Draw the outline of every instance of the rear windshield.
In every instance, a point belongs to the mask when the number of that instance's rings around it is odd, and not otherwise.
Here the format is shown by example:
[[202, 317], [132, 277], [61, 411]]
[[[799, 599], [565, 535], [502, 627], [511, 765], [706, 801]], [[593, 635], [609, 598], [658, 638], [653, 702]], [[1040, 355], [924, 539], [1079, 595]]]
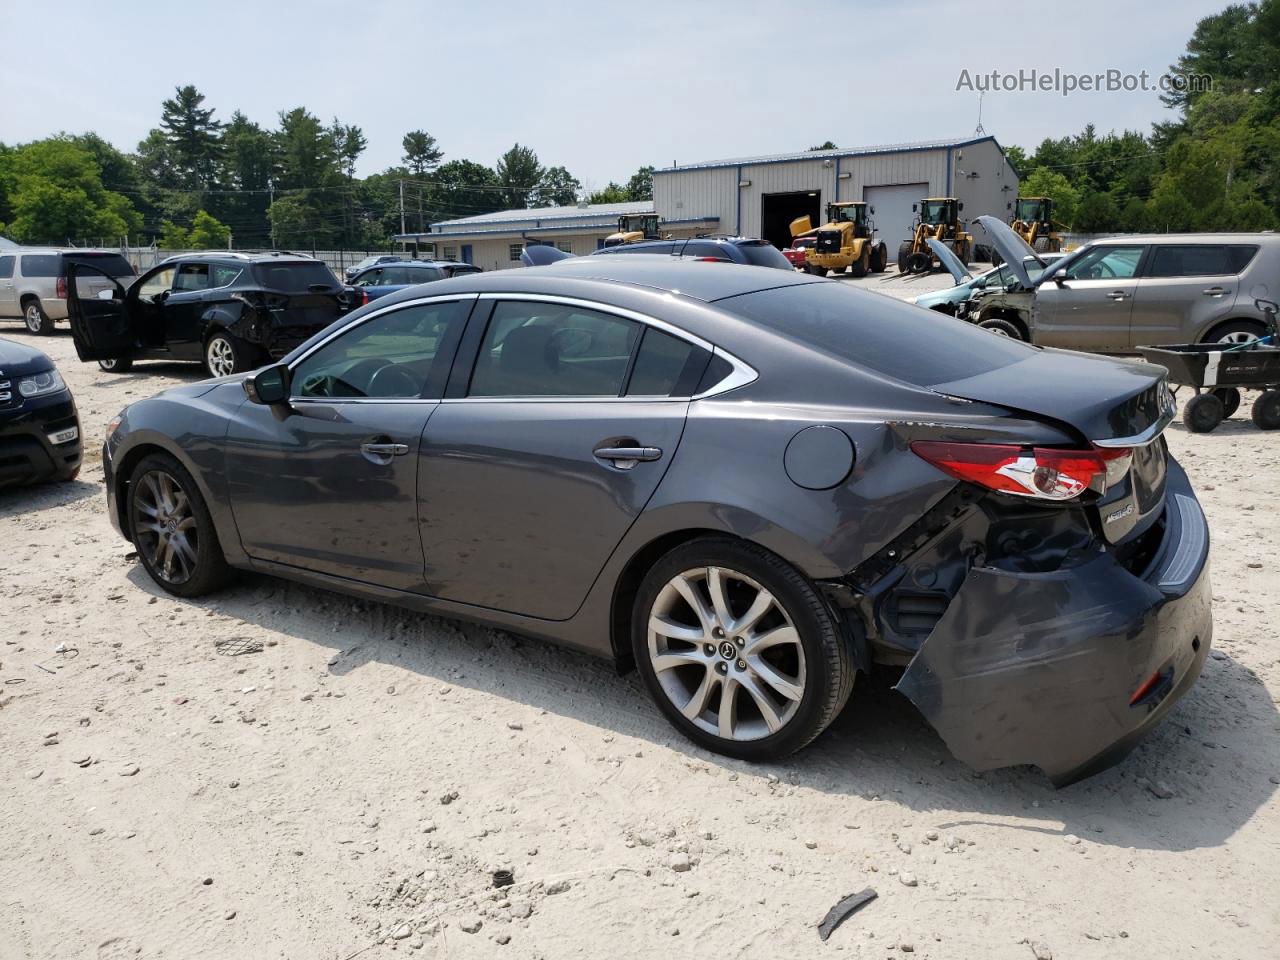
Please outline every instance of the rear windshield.
[[759, 241], [750, 243], [741, 243], [737, 245], [744, 256], [747, 263], [754, 265], [792, 270], [792, 266], [776, 247], [766, 241]]
[[24, 255], [21, 259], [22, 274], [27, 277], [52, 277], [62, 275], [64, 271], [63, 260], [89, 265], [113, 277], [134, 276], [133, 268], [122, 255], [115, 253], [87, 253]]
[[923, 387], [978, 375], [1026, 359], [1034, 348], [1010, 338], [996, 336], [980, 328], [933, 311], [903, 303], [889, 297], [858, 292], [836, 281], [794, 285], [725, 299], [716, 304], [802, 344], [885, 375]]
[[314, 286], [322, 285], [327, 288], [337, 287], [337, 280], [331, 271], [324, 263], [311, 261], [256, 263], [253, 268], [256, 279], [266, 289], [283, 292], [296, 292], [305, 291]]

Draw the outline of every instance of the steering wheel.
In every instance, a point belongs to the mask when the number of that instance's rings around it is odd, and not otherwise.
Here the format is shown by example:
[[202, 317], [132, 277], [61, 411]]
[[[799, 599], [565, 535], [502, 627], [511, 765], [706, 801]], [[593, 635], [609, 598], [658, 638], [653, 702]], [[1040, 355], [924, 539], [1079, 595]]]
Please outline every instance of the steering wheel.
[[404, 366], [396, 364], [389, 364], [377, 370], [369, 380], [367, 391], [368, 397], [397, 398], [414, 398], [419, 396], [422, 388], [415, 376]]

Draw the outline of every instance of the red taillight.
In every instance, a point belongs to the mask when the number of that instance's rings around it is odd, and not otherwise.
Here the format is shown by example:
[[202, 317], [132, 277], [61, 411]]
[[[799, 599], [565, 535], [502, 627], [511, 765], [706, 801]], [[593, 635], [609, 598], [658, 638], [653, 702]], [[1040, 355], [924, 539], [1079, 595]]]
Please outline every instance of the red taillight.
[[1131, 450], [1061, 450], [1052, 448], [936, 441], [917, 441], [910, 444], [914, 453], [954, 477], [1000, 492], [1020, 496], [1057, 501], [1069, 500], [1091, 489], [1101, 494], [1110, 483], [1109, 468], [1113, 470], [1122, 464], [1127, 471]]
[[700, 257], [691, 258], [699, 262], [715, 262], [728, 263], [733, 261], [726, 258], [707, 256], [700, 256]]
[[1133, 706], [1137, 704], [1149, 695], [1156, 687], [1164, 677], [1164, 670], [1157, 670], [1141, 685], [1135, 691], [1131, 697], [1128, 705]]
[[65, 276], [60, 276], [56, 278], [55, 291], [56, 298], [61, 299], [67, 299], [67, 281]]

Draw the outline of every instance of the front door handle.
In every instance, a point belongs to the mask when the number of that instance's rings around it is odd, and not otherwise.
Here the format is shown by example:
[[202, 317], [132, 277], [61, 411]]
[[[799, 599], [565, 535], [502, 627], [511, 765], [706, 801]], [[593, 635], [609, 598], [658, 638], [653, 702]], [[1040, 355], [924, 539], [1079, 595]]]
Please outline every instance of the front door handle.
[[1123, 301], [1128, 297], [1127, 293], [1123, 291], [1112, 291], [1105, 296], [1114, 301]]
[[407, 444], [379, 440], [365, 442], [360, 445], [361, 454], [369, 461], [379, 465], [385, 465], [391, 462], [392, 457], [407, 454], [409, 449]]
[[1205, 295], [1213, 297], [1220, 297], [1227, 293], [1225, 289], [1219, 286], [1215, 286], [1204, 290], [1201, 292]]
[[596, 458], [608, 462], [616, 468], [625, 470], [633, 468], [636, 463], [644, 461], [655, 461], [661, 458], [663, 452], [660, 448], [644, 446], [603, 446], [595, 448], [593, 452]]

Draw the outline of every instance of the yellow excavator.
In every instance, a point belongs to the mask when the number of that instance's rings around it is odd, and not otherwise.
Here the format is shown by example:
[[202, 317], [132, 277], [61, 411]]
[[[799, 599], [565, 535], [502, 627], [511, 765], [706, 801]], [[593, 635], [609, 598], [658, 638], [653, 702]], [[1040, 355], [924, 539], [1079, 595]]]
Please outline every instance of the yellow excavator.
[[874, 226], [868, 217], [875, 211], [862, 201], [829, 202], [826, 209], [827, 223], [814, 229], [808, 216], [800, 217], [790, 223], [790, 231], [793, 238], [810, 235], [815, 236], [814, 245], [808, 248], [805, 269], [812, 274], [824, 277], [829, 269], [842, 273], [847, 266], [855, 277], [865, 276], [869, 272], [883, 272], [887, 262], [887, 250], [883, 241], [874, 237]]
[[965, 265], [969, 263], [973, 250], [972, 236], [965, 231], [959, 217], [964, 205], [953, 198], [926, 198], [913, 205], [913, 210], [918, 216], [913, 236], [900, 244], [897, 261], [901, 273], [924, 273], [934, 269], [936, 259], [927, 242], [931, 238], [945, 243]]
[[1052, 217], [1052, 200], [1048, 197], [1018, 197], [1015, 201], [1013, 218], [1010, 224], [1011, 228], [1031, 247], [1037, 252], [1060, 252], [1062, 248], [1061, 237], [1055, 232]]
[[617, 231], [605, 238], [604, 246], [609, 247], [648, 240], [662, 239], [659, 232], [659, 217], [654, 213], [623, 215], [619, 217]]

